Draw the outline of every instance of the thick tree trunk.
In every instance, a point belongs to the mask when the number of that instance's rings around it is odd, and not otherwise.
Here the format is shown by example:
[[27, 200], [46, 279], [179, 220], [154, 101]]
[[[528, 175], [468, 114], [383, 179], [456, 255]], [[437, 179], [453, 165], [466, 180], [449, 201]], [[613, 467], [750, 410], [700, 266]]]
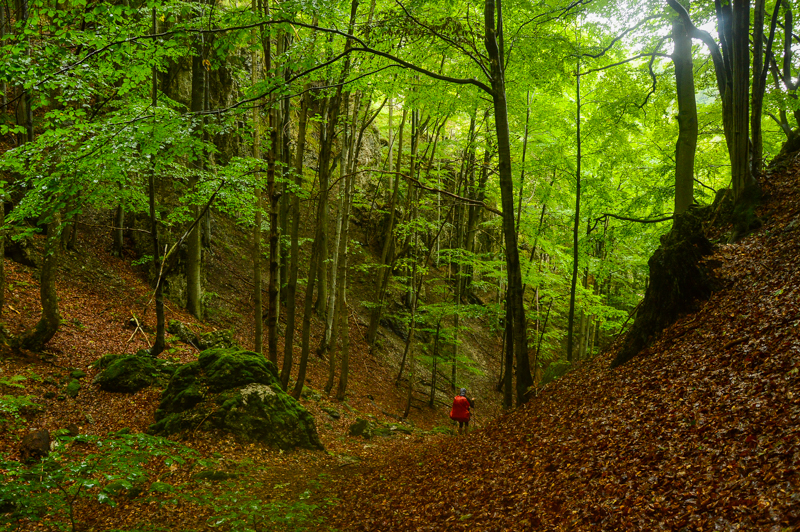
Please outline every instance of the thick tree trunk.
[[733, 191], [735, 200], [742, 198], [745, 188], [755, 183], [750, 171], [749, 151], [749, 84], [750, 78], [749, 49], [749, 34], [750, 4], [749, 0], [733, 0], [732, 26], [733, 40], [732, 47], [733, 53], [732, 64], [733, 76], [732, 113], [733, 117], [732, 130], [733, 135], [731, 157]]
[[697, 143], [698, 129], [697, 111], [695, 97], [693, 64], [692, 57], [692, 41], [679, 18], [673, 21], [672, 34], [674, 45], [672, 57], [675, 68], [676, 89], [678, 105], [678, 112], [677, 119], [679, 127], [679, 132], [676, 147], [675, 190], [675, 201], [674, 214], [680, 214], [686, 211], [693, 203], [693, 170]]
[[757, 176], [761, 173], [763, 152], [763, 144], [761, 123], [763, 107], [763, 99], [766, 81], [762, 74], [764, 63], [764, 30], [765, 0], [756, 0], [753, 17], [753, 83], [751, 99], [751, 125], [752, 149], [751, 172], [753, 176]]

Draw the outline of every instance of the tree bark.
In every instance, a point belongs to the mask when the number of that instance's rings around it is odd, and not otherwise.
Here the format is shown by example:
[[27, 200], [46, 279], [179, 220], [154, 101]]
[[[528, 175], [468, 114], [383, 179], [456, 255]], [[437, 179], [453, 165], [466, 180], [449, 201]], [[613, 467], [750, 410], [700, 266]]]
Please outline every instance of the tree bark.
[[[254, 308], [254, 327], [255, 331], [254, 346], [254, 352], [261, 354], [263, 350], [263, 317], [261, 251], [262, 235], [262, 197], [260, 172], [256, 171], [254, 176], [255, 180], [254, 194], [255, 198], [255, 216], [253, 232], [252, 258], [253, 262]], [[261, 135], [260, 120], [260, 106], [255, 106], [253, 110], [253, 128], [254, 132], [253, 143], [253, 156], [260, 166], [261, 154], [260, 139]], [[252, 66], [251, 75], [253, 84], [258, 83], [258, 53], [254, 50], [251, 55]], [[256, 0], [253, 0], [253, 10], [257, 11]]]
[[[150, 350], [150, 355], [155, 358], [162, 352], [165, 346], [165, 323], [162, 274], [162, 265], [158, 232], [158, 222], [156, 212], [156, 193], [155, 188], [156, 156], [153, 154], [152, 167], [148, 177], [149, 214], [151, 225], [151, 240], [153, 247], [153, 265], [156, 276], [155, 297], [156, 327], [156, 339]], [[152, 66], [152, 100], [151, 104], [153, 109], [153, 128], [155, 131], [157, 105], [158, 75], [157, 65]], [[158, 30], [156, 7], [152, 7], [152, 33], [156, 34]]]
[[581, 164], [582, 160], [581, 153], [581, 103], [580, 80], [580, 58], [576, 70], [576, 144], [577, 148], [576, 171], [576, 191], [575, 214], [573, 229], [573, 267], [571, 285], [568, 321], [567, 346], [567, 360], [571, 363], [573, 359], [574, 327], [575, 307], [576, 291], [579, 263], [579, 235], [580, 213], [581, 185]]
[[[269, 201], [269, 259], [268, 292], [267, 330], [268, 336], [268, 358], [277, 368], [278, 358], [278, 338], [277, 329], [279, 306], [278, 270], [279, 266], [279, 203], [280, 197], [275, 182], [275, 163], [279, 147], [276, 110], [274, 103], [268, 111], [270, 142], [267, 165], [267, 194]], [[265, 68], [274, 81], [274, 76], [272, 72], [272, 51], [270, 35], [261, 33], [262, 45], [264, 49], [265, 63]], [[270, 17], [269, 12], [268, 2], [265, 1], [266, 16]]]
[[678, 107], [677, 119], [679, 128], [678, 138], [676, 143], [675, 184], [675, 193], [674, 214], [678, 215], [686, 211], [694, 203], [693, 192], [694, 181], [693, 172], [697, 142], [698, 125], [695, 95], [691, 39], [681, 20], [678, 18], [673, 21], [672, 32], [674, 47], [672, 58], [675, 70], [676, 88]]
[[[504, 73], [504, 62], [500, 52], [501, 48], [498, 42], [502, 43], [502, 21], [495, 27], [495, 0], [486, 0], [484, 16], [485, 36], [485, 45], [491, 65], [491, 86], [498, 146], [499, 166], [499, 182], [501, 194], [502, 215], [502, 228], [506, 244], [506, 259], [508, 279], [509, 302], [513, 326], [513, 341], [517, 366], [516, 399], [518, 405], [526, 402], [528, 389], [533, 384], [527, 350], [527, 330], [522, 288], [521, 272], [515, 227], [512, 168]], [[498, 12], [501, 3], [497, 0]]]
[[[200, 226], [198, 223], [187, 236], [187, 254], [185, 266], [185, 272], [187, 283], [187, 311], [200, 320], [203, 316], [202, 301], [202, 286], [201, 277], [202, 247]], [[203, 61], [203, 47], [198, 37], [194, 45], [194, 55], [192, 59], [192, 81], [190, 109], [192, 113], [198, 113], [202, 111], [204, 106], [205, 80]], [[198, 172], [203, 168], [203, 162], [199, 157], [189, 172], [189, 189], [193, 192], [196, 188], [199, 181]], [[199, 214], [199, 206], [193, 205], [189, 208], [193, 218], [197, 218]], [[202, 136], [202, 129], [198, 129], [196, 133]]]

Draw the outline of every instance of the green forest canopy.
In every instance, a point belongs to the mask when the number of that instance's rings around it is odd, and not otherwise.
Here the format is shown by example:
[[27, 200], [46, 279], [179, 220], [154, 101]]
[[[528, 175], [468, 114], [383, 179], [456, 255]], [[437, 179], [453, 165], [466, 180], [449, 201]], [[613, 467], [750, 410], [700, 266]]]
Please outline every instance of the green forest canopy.
[[[374, 229], [362, 243], [376, 251], [370, 269], [380, 281], [373, 300], [363, 302], [376, 321], [386, 312], [385, 291], [396, 285], [411, 293], [401, 320], [457, 343], [458, 314], [483, 309], [500, 330], [507, 323], [523, 323], [524, 343], [536, 362], [574, 356], [586, 356], [619, 329], [642, 296], [647, 277], [646, 263], [674, 213], [679, 108], [673, 42], [681, 25], [691, 39], [692, 88], [696, 99], [696, 151], [689, 175], [694, 202], [709, 204], [717, 192], [734, 184], [730, 162], [741, 152], [730, 133], [736, 109], [746, 108], [757, 148], [747, 173], [757, 174], [797, 127], [796, 60], [791, 50], [793, 2], [769, 6], [741, 2], [684, 4], [688, 17], [678, 18], [678, 8], [661, 2], [465, 2], [420, 1], [322, 2], [93, 1], [5, 0], [2, 4], [2, 77], [3, 193], [13, 206], [4, 223], [18, 239], [29, 231], [26, 220], [60, 224], [61, 231], [90, 208], [153, 221], [166, 235], [167, 248], [198, 233], [205, 205], [234, 217], [243, 227], [270, 233], [265, 248], [255, 236], [256, 253], [270, 256], [268, 329], [277, 321], [279, 291], [289, 300], [294, 321], [293, 242], [301, 246], [292, 224], [302, 214], [313, 217], [315, 265], [298, 275], [321, 296], [316, 308], [331, 316], [347, 294], [335, 294], [336, 267], [347, 273], [348, 220], [347, 211]], [[509, 285], [523, 293], [526, 322], [506, 319], [502, 304]], [[426, 273], [437, 266], [449, 281], [434, 288], [441, 301], [417, 301]], [[516, 233], [521, 288], [512, 277], [508, 231]], [[508, 115], [507, 155], [498, 117], [500, 95]], [[744, 45], [747, 68], [724, 73]], [[157, 241], [148, 259], [159, 263], [164, 252]], [[269, 353], [277, 362], [277, 342], [270, 328]], [[288, 351], [284, 361], [285, 385], [293, 361]], [[203, 311], [189, 294], [186, 304], [199, 316]], [[570, 310], [570, 290], [577, 283], [574, 312]]]

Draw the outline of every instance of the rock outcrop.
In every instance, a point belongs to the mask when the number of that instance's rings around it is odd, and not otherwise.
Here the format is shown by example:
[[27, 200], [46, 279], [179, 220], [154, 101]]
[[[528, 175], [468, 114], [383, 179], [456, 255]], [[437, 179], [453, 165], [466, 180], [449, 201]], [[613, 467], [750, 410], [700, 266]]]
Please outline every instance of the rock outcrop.
[[181, 366], [175, 373], [165, 391], [156, 414], [156, 423], [149, 428], [149, 433], [167, 435], [191, 434], [197, 431], [219, 431], [232, 434], [241, 441], [264, 443], [282, 449], [304, 448], [311, 449], [323, 449], [313, 418], [309, 412], [293, 398], [282, 390], [275, 366], [262, 356], [255, 353], [232, 348], [228, 349], [210, 349], [201, 353], [197, 361]]

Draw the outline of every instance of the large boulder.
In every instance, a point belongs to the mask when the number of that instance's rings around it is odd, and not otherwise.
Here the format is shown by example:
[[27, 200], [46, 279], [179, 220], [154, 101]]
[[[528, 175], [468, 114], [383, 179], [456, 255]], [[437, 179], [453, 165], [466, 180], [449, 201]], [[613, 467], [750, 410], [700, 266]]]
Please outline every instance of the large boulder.
[[175, 370], [176, 365], [147, 356], [133, 355], [106, 355], [95, 364], [102, 369], [92, 381], [105, 391], [121, 393], [133, 393], [162, 380], [166, 381]]
[[163, 394], [156, 416], [156, 422], [148, 429], [151, 434], [173, 435], [197, 431], [220, 431], [232, 434], [242, 441], [263, 443], [283, 449], [303, 448], [322, 449], [313, 418], [296, 400], [282, 390], [275, 366], [261, 355], [237, 349], [210, 349], [201, 353], [197, 361], [182, 366], [176, 371]]

